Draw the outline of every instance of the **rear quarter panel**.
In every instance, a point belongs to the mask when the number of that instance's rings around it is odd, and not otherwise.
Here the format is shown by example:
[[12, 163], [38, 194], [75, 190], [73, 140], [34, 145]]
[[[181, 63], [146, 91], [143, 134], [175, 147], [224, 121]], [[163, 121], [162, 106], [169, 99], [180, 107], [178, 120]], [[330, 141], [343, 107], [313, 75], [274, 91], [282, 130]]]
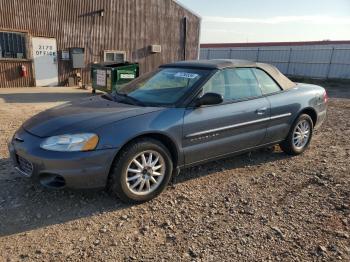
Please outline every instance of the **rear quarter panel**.
[[271, 105], [271, 117], [290, 113], [290, 117], [286, 118], [274, 119], [270, 121], [267, 132], [266, 142], [278, 142], [284, 140], [287, 136], [290, 129], [293, 123], [303, 110], [308, 109], [313, 109], [316, 113], [316, 114], [321, 116], [322, 112], [326, 112], [326, 106], [323, 100], [323, 95], [325, 91], [322, 87], [314, 85], [302, 84], [298, 84], [296, 87], [267, 97]]

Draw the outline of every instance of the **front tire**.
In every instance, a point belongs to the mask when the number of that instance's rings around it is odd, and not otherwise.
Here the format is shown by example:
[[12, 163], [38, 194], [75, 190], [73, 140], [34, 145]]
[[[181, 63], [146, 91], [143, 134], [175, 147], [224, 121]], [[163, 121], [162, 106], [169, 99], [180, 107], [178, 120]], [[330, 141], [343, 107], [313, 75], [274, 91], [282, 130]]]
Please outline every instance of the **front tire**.
[[313, 133], [313, 122], [310, 116], [306, 114], [301, 114], [298, 118], [294, 123], [290, 130], [287, 139], [280, 144], [281, 149], [286, 153], [290, 155], [298, 155], [303, 153], [308, 147], [311, 141]]
[[110, 173], [109, 188], [114, 193], [125, 203], [140, 203], [148, 201], [156, 197], [165, 189], [169, 182], [173, 171], [173, 163], [169, 151], [163, 144], [156, 140], [152, 139], [141, 139], [130, 144], [123, 149], [115, 160]]

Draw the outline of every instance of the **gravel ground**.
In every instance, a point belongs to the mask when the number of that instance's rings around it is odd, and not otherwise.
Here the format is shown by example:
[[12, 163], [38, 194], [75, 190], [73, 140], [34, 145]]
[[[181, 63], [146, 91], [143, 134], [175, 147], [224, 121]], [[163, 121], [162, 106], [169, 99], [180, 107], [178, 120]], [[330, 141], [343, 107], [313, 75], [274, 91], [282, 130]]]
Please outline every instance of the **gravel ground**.
[[299, 157], [290, 157], [281, 152], [278, 147], [258, 151], [185, 170], [180, 174], [174, 187], [170, 187], [159, 197], [153, 201], [137, 206], [124, 205], [103, 191], [50, 191], [33, 184], [25, 178], [17, 177], [8, 158], [6, 142], [25, 119], [44, 109], [67, 100], [88, 96], [86, 92], [71, 89], [60, 94], [45, 93], [27, 94], [9, 92], [0, 90], [0, 261], [75, 261], [79, 260], [94, 261], [160, 261], [164, 260], [179, 261], [324, 261], [340, 260], [350, 261], [350, 98], [350, 87], [345, 85], [330, 88], [329, 116], [326, 123], [315, 135], [309, 150]]

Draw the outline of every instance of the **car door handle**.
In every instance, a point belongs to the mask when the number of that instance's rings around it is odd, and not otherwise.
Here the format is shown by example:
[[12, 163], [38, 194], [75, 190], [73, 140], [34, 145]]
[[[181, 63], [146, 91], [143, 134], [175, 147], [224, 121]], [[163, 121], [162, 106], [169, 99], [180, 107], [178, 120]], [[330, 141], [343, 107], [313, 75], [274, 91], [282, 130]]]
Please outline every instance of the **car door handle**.
[[265, 108], [261, 108], [256, 110], [256, 114], [259, 115], [265, 115], [267, 111], [267, 110], [266, 106]]

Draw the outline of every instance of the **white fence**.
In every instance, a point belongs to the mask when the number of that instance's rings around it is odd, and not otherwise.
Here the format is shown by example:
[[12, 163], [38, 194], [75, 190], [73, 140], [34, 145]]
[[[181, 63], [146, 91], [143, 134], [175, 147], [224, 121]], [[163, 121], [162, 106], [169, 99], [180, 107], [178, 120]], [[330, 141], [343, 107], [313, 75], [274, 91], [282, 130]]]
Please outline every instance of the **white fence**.
[[337, 79], [350, 79], [350, 44], [345, 47], [300, 46], [282, 47], [258, 47], [248, 48], [234, 47], [229, 49], [227, 48], [201, 48], [200, 55], [201, 59], [242, 59], [266, 63], [272, 64], [279, 68], [280, 71], [287, 75], [294, 76], [326, 79], [330, 78]]

